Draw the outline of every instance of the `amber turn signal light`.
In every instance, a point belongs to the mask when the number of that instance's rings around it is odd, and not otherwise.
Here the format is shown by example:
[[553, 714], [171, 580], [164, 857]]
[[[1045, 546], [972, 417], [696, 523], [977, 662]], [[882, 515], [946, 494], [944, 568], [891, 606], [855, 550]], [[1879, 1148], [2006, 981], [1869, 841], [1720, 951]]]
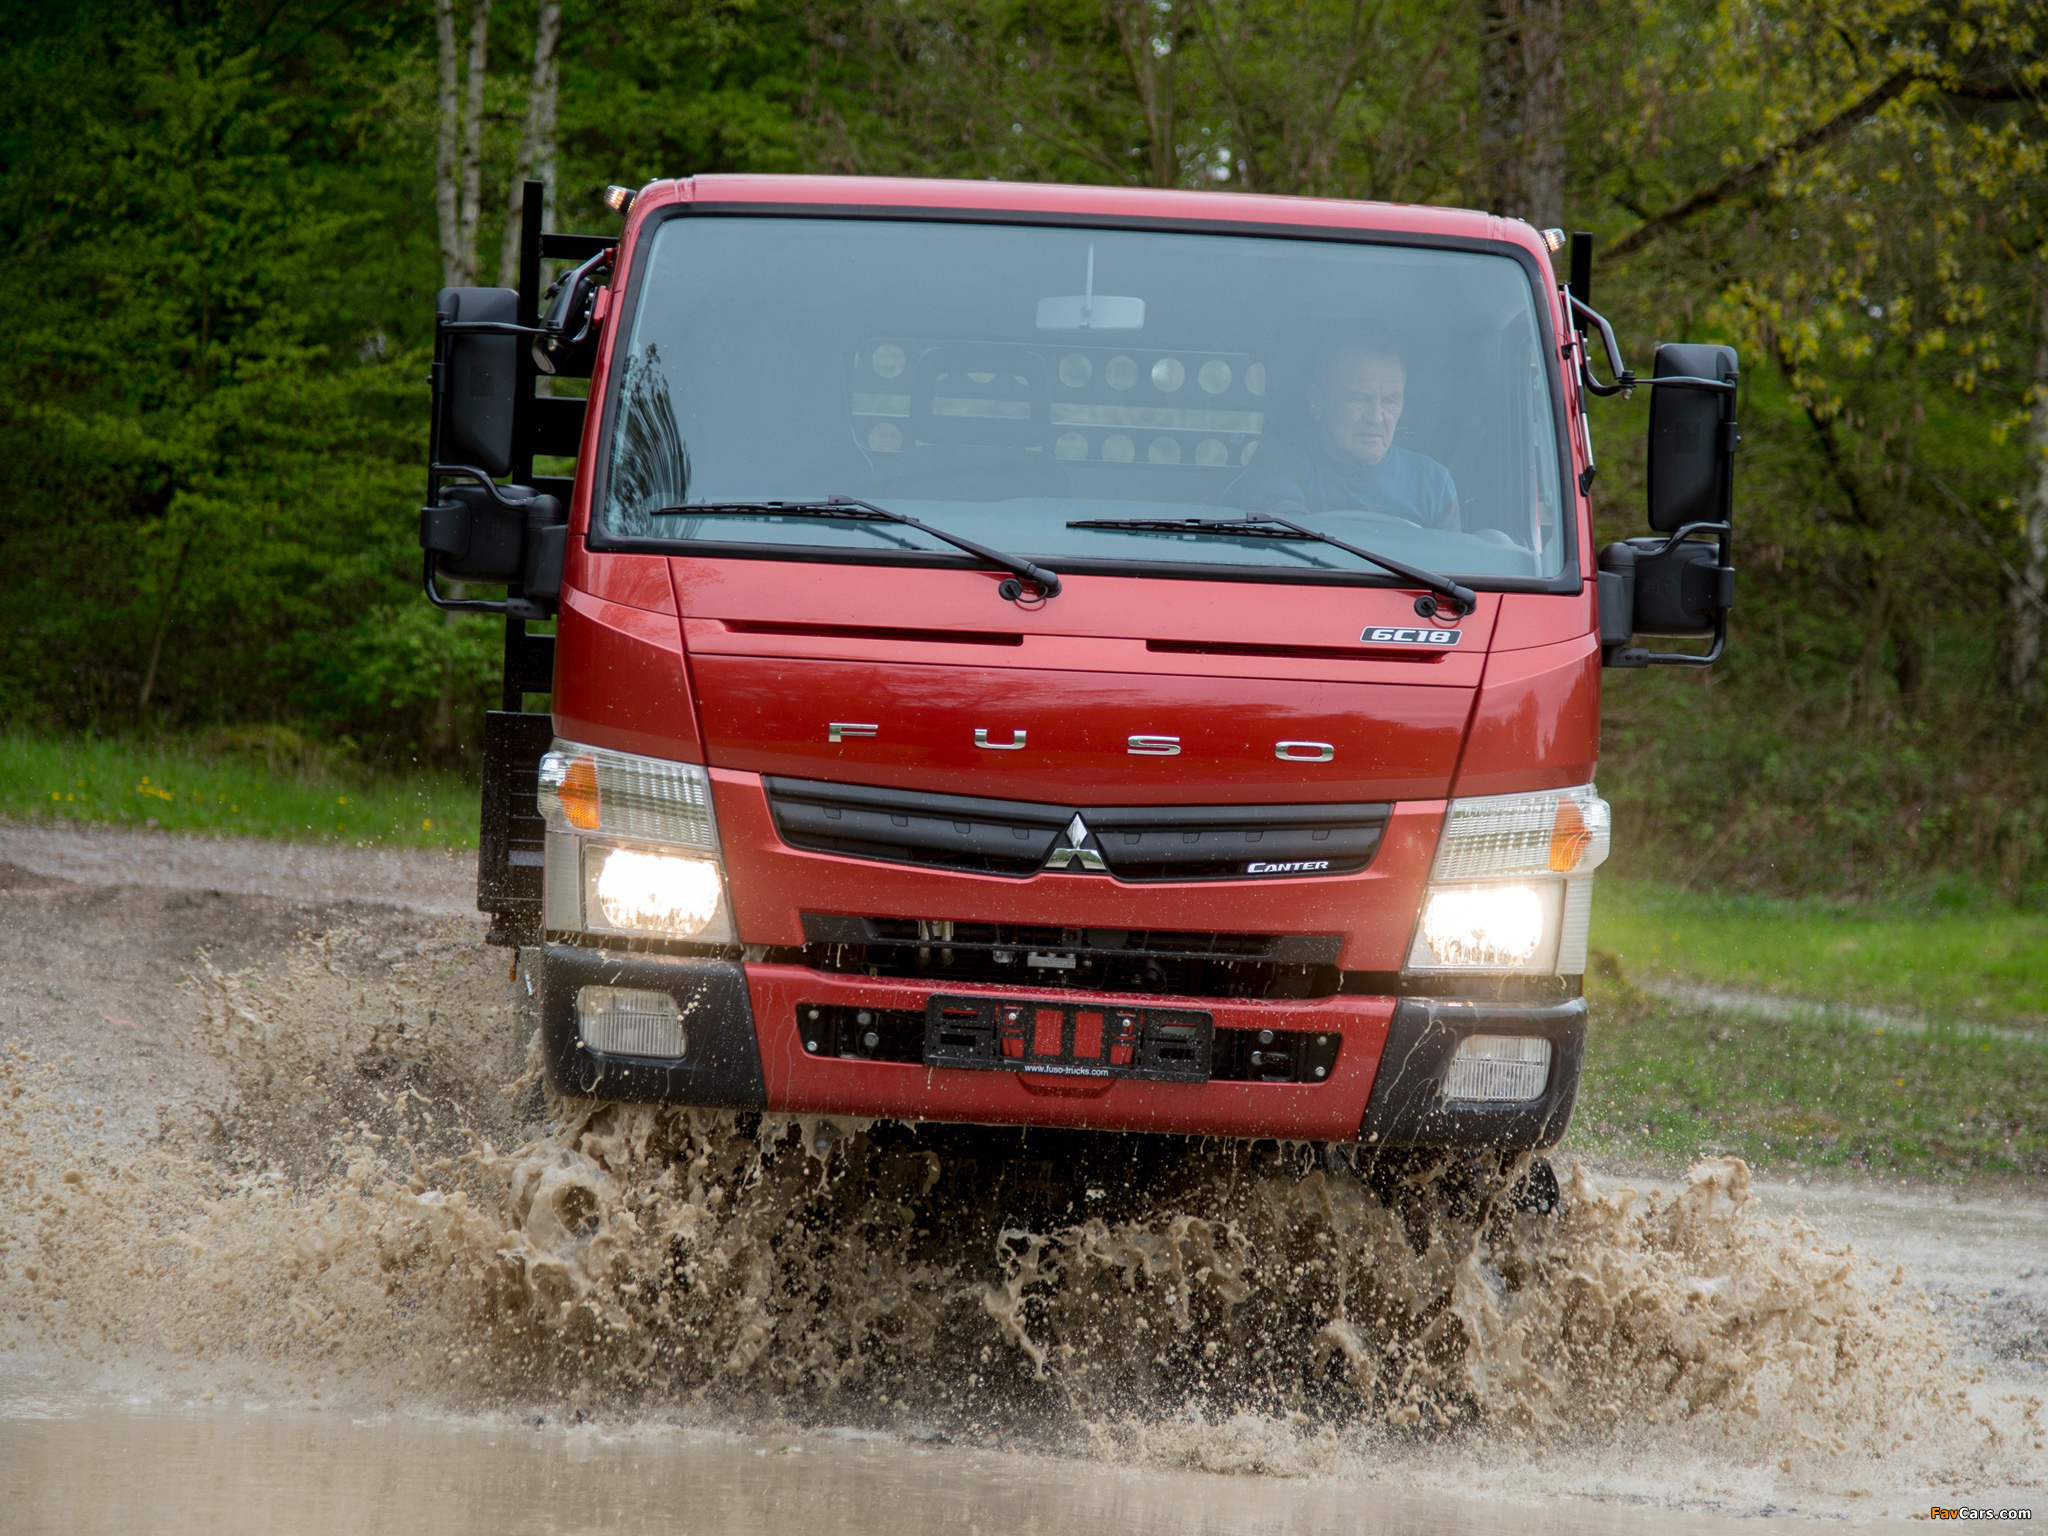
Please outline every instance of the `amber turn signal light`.
[[563, 815], [570, 825], [580, 830], [597, 830], [601, 824], [600, 798], [595, 762], [588, 758], [578, 758], [572, 761], [562, 782], [556, 792]]
[[1576, 870], [1593, 838], [1578, 803], [1568, 799], [1559, 799], [1557, 806], [1550, 845], [1548, 864], [1552, 871], [1568, 873]]

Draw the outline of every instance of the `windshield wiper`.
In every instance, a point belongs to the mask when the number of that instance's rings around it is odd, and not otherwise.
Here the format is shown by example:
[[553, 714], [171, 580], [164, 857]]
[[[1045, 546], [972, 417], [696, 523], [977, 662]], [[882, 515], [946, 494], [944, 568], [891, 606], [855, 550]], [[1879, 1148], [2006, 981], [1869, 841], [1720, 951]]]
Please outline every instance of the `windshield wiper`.
[[[1372, 552], [1272, 513], [1253, 513], [1239, 519], [1098, 519], [1067, 522], [1068, 528], [1310, 541], [1332, 546], [1407, 579], [1456, 604], [1460, 617], [1476, 609], [1476, 592], [1450, 579]], [[1431, 603], [1425, 617], [1434, 616], [1435, 608], [1429, 599], [1418, 599], [1417, 610], [1422, 613], [1424, 603]]]
[[1027, 582], [1037, 587], [1040, 602], [1060, 594], [1061, 579], [1053, 572], [1023, 558], [1003, 553], [905, 514], [898, 513], [855, 498], [834, 495], [821, 501], [776, 501], [707, 503], [661, 508], [652, 516], [761, 515], [800, 517], [909, 526], [971, 554], [990, 565], [1011, 572], [1015, 579], [998, 584], [998, 594], [1006, 600], [1020, 600]]

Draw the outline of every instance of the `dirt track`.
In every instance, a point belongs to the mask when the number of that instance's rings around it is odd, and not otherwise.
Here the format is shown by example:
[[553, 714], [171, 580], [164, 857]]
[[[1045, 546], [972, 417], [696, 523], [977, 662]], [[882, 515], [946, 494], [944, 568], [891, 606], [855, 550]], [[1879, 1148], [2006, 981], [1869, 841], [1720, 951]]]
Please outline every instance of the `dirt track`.
[[[16, 1173], [14, 1250], [0, 1240], [0, 1279], [15, 1282], [0, 1330], [0, 1528], [28, 1530], [394, 1528], [440, 1497], [448, 1529], [582, 1529], [626, 1487], [677, 1490], [634, 1507], [649, 1529], [957, 1529], [982, 1516], [985, 1529], [1277, 1530], [1430, 1528], [1444, 1531], [1709, 1530], [1709, 1512], [1898, 1515], [1930, 1496], [2039, 1504], [2040, 1391], [2048, 1342], [2048, 1207], [2033, 1199], [1775, 1184], [1761, 1190], [1769, 1217], [1795, 1212], [1891, 1268], [1955, 1331], [1958, 1354], [1930, 1379], [1970, 1391], [1971, 1412], [2000, 1416], [1991, 1453], [1957, 1440], [1982, 1470], [1956, 1478], [1946, 1442], [1897, 1466], [1899, 1446], [1858, 1438], [1891, 1388], [1845, 1381], [1832, 1441], [1788, 1398], [1760, 1436], [1741, 1412], [1676, 1438], [1556, 1446], [1526, 1462], [1453, 1437], [1320, 1439], [1304, 1422], [1246, 1415], [1202, 1428], [1200, 1455], [1187, 1462], [1191, 1420], [1134, 1421], [1077, 1460], [998, 1456], [896, 1424], [888, 1395], [846, 1406], [847, 1426], [760, 1435], [760, 1407], [728, 1421], [676, 1405], [587, 1428], [557, 1393], [515, 1421], [457, 1367], [489, 1333], [467, 1313], [439, 1331], [420, 1320], [437, 1287], [386, 1307], [380, 1270], [331, 1305], [381, 1342], [349, 1366], [300, 1341], [324, 1292], [299, 1266], [332, 1232], [336, 1196], [362, 1210], [356, 1173], [323, 1184], [317, 1156], [298, 1167], [259, 1136], [261, 1156], [203, 1171], [194, 1192], [121, 1181], [120, 1162], [142, 1167], [161, 1102], [221, 1103], [232, 1063], [182, 1045], [213, 984], [204, 970], [305, 973], [310, 936], [317, 990], [251, 1024], [277, 1030], [243, 1067], [245, 1092], [275, 1063], [277, 1124], [246, 1101], [241, 1129], [271, 1134], [302, 1117], [318, 1142], [376, 1098], [400, 1118], [483, 1098], [499, 1063], [447, 1089], [415, 1062], [367, 1049], [337, 1073], [311, 1057], [338, 1039], [337, 1015], [379, 1015], [384, 994], [467, 999], [450, 1051], [469, 1067], [510, 1022], [504, 952], [483, 947], [467, 855], [326, 848], [0, 823], [0, 1050], [23, 1043], [56, 1072]], [[1812, 1280], [1824, 1301], [1868, 1311], [1877, 1291], [1840, 1290], [1796, 1230], [1755, 1221], [1679, 1305], [1731, 1305], [1769, 1331], [1779, 1290]], [[144, 1341], [94, 1356], [66, 1319], [96, 1303]], [[383, 1380], [397, 1343], [445, 1362], [406, 1395]], [[1661, 1240], [1650, 1226], [1623, 1224], [1593, 1259], [1626, 1267]], [[182, 1284], [147, 1289], [124, 1279], [165, 1251], [190, 1254]], [[283, 1340], [268, 1360], [237, 1357], [243, 1323]], [[246, 1223], [210, 1229], [209, 1203], [233, 1190]], [[650, 1185], [640, 1209], [652, 1229], [681, 1208]], [[440, 1438], [433, 1458], [398, 1456], [431, 1423]], [[1160, 1473], [1175, 1464], [1231, 1468], [1228, 1481]], [[477, 1263], [517, 1248], [510, 1231], [483, 1244]], [[1132, 1324], [1172, 1336], [1170, 1308]], [[420, 1181], [418, 1210], [452, 1209]], [[564, 1152], [544, 1144], [533, 1153], [556, 1172]], [[1880, 1333], [1910, 1365], [1913, 1340]], [[45, 1157], [41, 1186], [20, 1172]]]
[[69, 1056], [66, 1078], [98, 1101], [114, 1127], [137, 1132], [153, 1123], [156, 1104], [192, 1092], [207, 1071], [206, 1064], [176, 1048], [176, 1024], [190, 1013], [182, 989], [202, 954], [227, 971], [273, 961], [302, 937], [344, 926], [361, 931], [372, 962], [397, 960], [440, 938], [485, 931], [473, 905], [474, 855], [426, 850], [332, 847], [0, 820], [0, 1048], [22, 1042], [50, 1061]]

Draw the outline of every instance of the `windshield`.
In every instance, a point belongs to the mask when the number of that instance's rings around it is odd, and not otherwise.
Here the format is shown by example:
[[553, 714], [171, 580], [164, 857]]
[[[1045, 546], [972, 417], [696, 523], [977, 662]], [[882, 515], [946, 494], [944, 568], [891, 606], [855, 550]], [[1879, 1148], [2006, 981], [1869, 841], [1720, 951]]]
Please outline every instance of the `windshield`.
[[[957, 551], [917, 530], [883, 523], [688, 511], [691, 506], [858, 497], [1032, 560], [1115, 568], [1164, 563], [1363, 573], [1373, 568], [1327, 544], [1255, 537], [1246, 516], [1270, 512], [1423, 568], [1476, 579], [1555, 577], [1563, 565], [1558, 437], [1530, 281], [1512, 257], [1448, 250], [1246, 236], [822, 218], [672, 217], [654, 232], [615, 405], [601, 532], [611, 538], [814, 548], [820, 552]], [[1238, 523], [1237, 530], [1075, 528], [1070, 523], [1193, 519]]]

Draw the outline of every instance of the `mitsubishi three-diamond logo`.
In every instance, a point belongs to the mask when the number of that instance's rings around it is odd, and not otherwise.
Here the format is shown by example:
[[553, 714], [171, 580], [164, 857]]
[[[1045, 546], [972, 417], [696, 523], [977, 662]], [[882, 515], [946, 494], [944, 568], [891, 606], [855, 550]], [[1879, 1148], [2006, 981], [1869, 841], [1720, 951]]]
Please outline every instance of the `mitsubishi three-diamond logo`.
[[1078, 858], [1082, 870], [1105, 871], [1106, 865], [1097, 849], [1089, 845], [1091, 834], [1080, 814], [1076, 813], [1065, 830], [1065, 843], [1055, 846], [1048, 857], [1045, 867], [1052, 870], [1065, 869]]

